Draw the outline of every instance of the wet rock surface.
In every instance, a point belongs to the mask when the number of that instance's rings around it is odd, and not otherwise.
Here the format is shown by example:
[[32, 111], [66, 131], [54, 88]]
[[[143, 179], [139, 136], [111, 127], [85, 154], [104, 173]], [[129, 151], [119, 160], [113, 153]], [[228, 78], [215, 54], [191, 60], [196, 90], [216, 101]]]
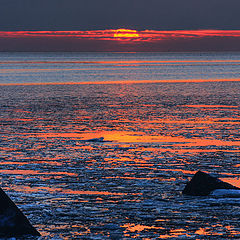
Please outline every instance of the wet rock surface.
[[[240, 198], [205, 196], [193, 197], [180, 194], [197, 169], [216, 174], [219, 178], [234, 185], [239, 184], [240, 94], [240, 86], [238, 82], [226, 83], [136, 84], [123, 85], [119, 84], [108, 85], [16, 86], [1, 86], [0, 116], [1, 120], [1, 131], [0, 144], [1, 148], [0, 179], [3, 184], [2, 188], [25, 214], [42, 235], [41, 239], [57, 238], [64, 239], [73, 237], [81, 239], [152, 239], [156, 238], [185, 239], [236, 239], [240, 237]], [[91, 139], [99, 139], [103, 137], [105, 141], [84, 141]]]
[[24, 235], [39, 236], [40, 236], [40, 234], [31, 224], [22, 212], [7, 195], [0, 187], [0, 236], [1, 238], [14, 237], [19, 237]]
[[240, 188], [234, 186], [228, 183], [222, 181], [215, 177], [211, 176], [211, 175], [201, 171], [198, 171], [198, 172], [194, 174], [193, 178], [187, 183], [182, 193], [187, 195], [196, 196], [206, 196], [210, 194], [213, 191], [217, 189], [231, 189], [240, 190]]

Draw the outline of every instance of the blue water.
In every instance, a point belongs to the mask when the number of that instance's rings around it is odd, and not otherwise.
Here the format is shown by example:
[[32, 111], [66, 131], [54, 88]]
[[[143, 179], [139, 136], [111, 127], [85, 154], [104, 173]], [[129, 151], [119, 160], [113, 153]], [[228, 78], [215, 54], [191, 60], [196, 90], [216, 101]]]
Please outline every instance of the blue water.
[[[240, 80], [240, 53], [235, 53], [0, 53], [0, 82], [8, 84], [0, 84], [0, 181], [2, 187], [43, 236], [37, 240], [60, 239], [99, 239], [103, 240], [124, 239], [240, 239], [240, 198], [215, 194], [207, 197], [191, 197], [180, 194], [188, 181], [198, 169], [214, 174], [223, 180], [240, 187]], [[75, 82], [76, 83], [121, 81], [122, 84], [12, 84], [10, 83], [54, 83]], [[208, 81], [190, 81], [193, 79], [207, 79]], [[137, 80], [134, 84], [123, 84], [133, 80]], [[87, 141], [97, 137], [100, 141]], [[173, 82], [177, 79], [185, 80], [181, 82]], [[139, 84], [139, 80], [149, 80]]]
[[71, 82], [90, 82], [150, 80], [171, 80], [180, 79], [184, 80], [195, 79], [240, 79], [240, 53], [226, 53], [0, 53], [0, 83], [47, 83], [52, 82], [56, 83]]

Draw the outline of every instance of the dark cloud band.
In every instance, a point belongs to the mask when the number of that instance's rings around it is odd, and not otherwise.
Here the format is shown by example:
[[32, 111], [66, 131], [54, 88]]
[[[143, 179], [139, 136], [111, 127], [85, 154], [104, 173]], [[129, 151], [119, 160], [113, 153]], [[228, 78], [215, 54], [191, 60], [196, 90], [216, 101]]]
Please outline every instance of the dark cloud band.
[[4, 31], [0, 32], [0, 51], [236, 51], [240, 51], [240, 47], [239, 43], [240, 39], [240, 30], [187, 30], [165, 31], [148, 30], [140, 31], [123, 29], [113, 30], [80, 31]]

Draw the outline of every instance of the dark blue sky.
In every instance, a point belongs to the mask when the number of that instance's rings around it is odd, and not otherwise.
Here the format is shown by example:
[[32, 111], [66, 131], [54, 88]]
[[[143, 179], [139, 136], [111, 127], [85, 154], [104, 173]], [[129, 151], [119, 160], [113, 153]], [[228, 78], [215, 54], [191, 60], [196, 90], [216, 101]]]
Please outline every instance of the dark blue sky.
[[240, 0], [0, 0], [0, 31], [31, 30], [90, 30], [105, 29], [128, 28], [141, 30], [145, 29], [164, 30], [187, 29], [240, 29], [240, 13], [239, 15], [240, 4]]

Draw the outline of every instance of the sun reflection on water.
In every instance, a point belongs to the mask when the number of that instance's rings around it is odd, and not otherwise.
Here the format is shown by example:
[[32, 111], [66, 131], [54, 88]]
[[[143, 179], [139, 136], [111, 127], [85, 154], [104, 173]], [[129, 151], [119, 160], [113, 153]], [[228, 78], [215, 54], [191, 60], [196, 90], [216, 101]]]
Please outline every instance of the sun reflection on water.
[[[238, 208], [239, 202], [230, 200], [231, 206], [216, 199], [195, 199], [182, 196], [181, 192], [187, 180], [199, 169], [217, 174], [221, 179], [239, 187], [239, 150], [240, 143], [239, 128], [240, 124], [237, 92], [240, 88], [239, 84], [234, 85], [207, 83], [161, 84], [151, 83], [149, 84], [104, 85], [32, 86], [8, 86], [3, 93], [4, 110], [0, 112], [1, 130], [1, 147], [0, 176], [3, 187], [24, 210], [39, 229], [43, 236], [54, 237], [57, 233], [62, 238], [69, 238], [71, 234], [77, 237], [98, 238], [102, 239], [106, 237], [118, 239], [125, 238], [154, 239], [181, 238], [207, 238], [212, 235], [219, 236], [220, 232], [230, 237], [239, 234], [238, 215], [232, 211], [232, 206]], [[221, 94], [223, 86], [233, 95], [225, 99]], [[224, 215], [231, 217], [226, 227]]]

